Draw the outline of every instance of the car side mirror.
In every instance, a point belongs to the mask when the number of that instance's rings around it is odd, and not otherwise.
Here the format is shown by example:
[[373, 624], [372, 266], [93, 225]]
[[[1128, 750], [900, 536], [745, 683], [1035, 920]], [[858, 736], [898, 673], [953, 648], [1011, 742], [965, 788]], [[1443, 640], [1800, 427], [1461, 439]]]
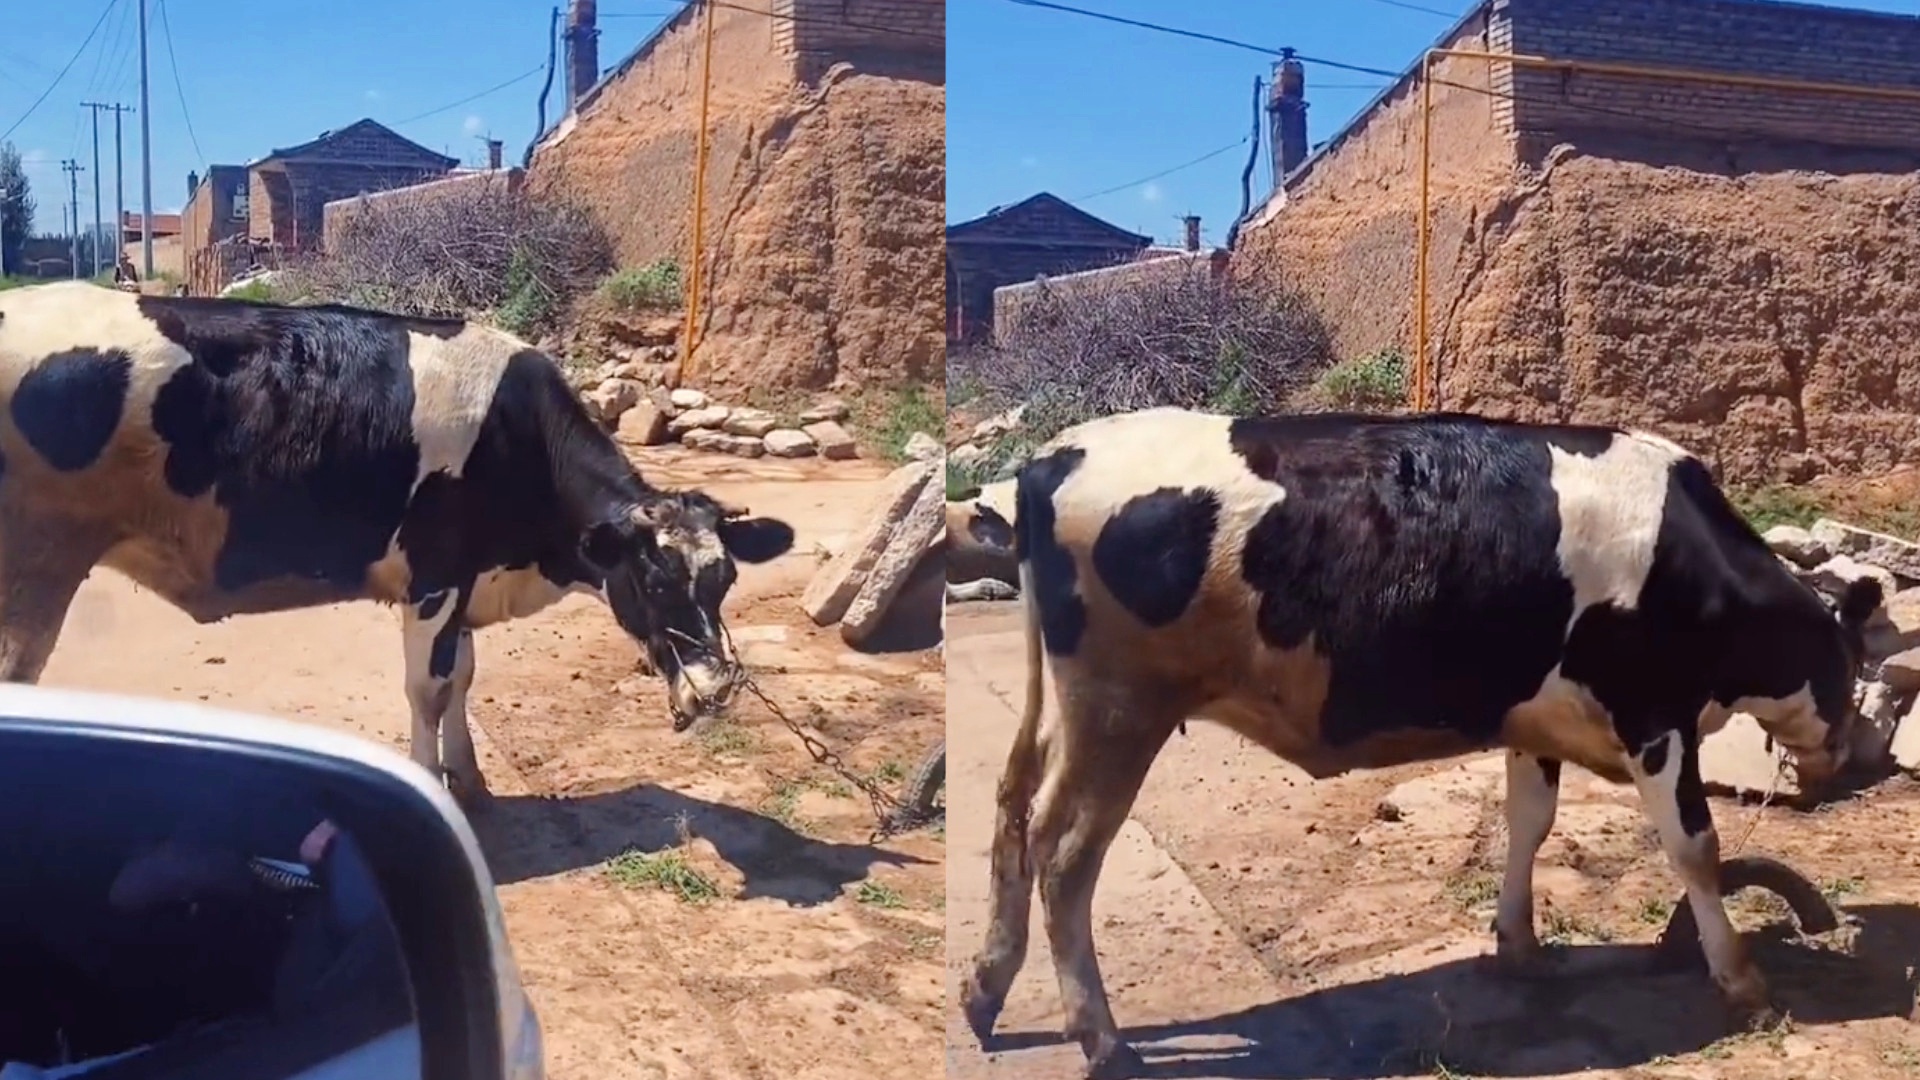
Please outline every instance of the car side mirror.
[[540, 1027], [519, 982], [489, 873], [469, 824], [438, 781], [406, 758], [369, 740], [315, 726], [173, 702], [0, 683], [0, 900], [0, 1068], [9, 1079], [86, 1061], [88, 1079], [218, 1077], [542, 1080]]

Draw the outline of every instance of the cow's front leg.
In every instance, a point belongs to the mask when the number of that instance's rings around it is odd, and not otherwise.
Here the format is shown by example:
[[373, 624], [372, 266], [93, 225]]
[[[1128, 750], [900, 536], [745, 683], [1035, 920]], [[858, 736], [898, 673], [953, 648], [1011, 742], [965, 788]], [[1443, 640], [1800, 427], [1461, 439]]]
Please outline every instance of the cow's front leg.
[[1506, 866], [1492, 928], [1496, 937], [1497, 958], [1502, 969], [1515, 973], [1537, 971], [1541, 955], [1533, 919], [1533, 873], [1538, 851], [1551, 831], [1556, 816], [1561, 762], [1509, 749], [1506, 755], [1506, 788], [1505, 813], [1509, 837]]
[[441, 735], [450, 790], [454, 796], [471, 810], [483, 808], [490, 799], [490, 794], [478, 764], [468, 719], [466, 705], [475, 670], [475, 648], [472, 630], [463, 626], [459, 631], [454, 666], [450, 679], [447, 704], [441, 718]]
[[[468, 633], [464, 625], [465, 589], [453, 588], [426, 595], [404, 609], [403, 622], [406, 691], [412, 715], [411, 754], [413, 760], [436, 775], [441, 775], [441, 725], [456, 697], [456, 675], [461, 669], [461, 638]], [[460, 733], [448, 748], [454, 757], [463, 746], [468, 762], [454, 760], [450, 788], [456, 798], [467, 797], [478, 780], [477, 767], [465, 776], [458, 771], [463, 765], [471, 767], [471, 745], [464, 729], [464, 705]], [[471, 677], [471, 649], [469, 644], [466, 671]], [[464, 697], [464, 685], [457, 691]]]
[[1712, 978], [1728, 1003], [1745, 1021], [1764, 1020], [1773, 1014], [1766, 983], [1725, 911], [1720, 888], [1720, 849], [1699, 770], [1699, 747], [1697, 733], [1675, 729], [1666, 731], [1647, 744], [1629, 764], [1643, 804], [1684, 887]]

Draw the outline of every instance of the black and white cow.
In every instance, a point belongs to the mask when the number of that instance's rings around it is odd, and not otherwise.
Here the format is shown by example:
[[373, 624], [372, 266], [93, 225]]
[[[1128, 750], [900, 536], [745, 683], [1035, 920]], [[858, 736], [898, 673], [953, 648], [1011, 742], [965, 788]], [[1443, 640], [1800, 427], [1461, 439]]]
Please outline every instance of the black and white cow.
[[[1522, 425], [1460, 415], [1394, 419], [1330, 414], [1245, 420], [1162, 408], [1093, 421], [1056, 437], [1018, 474], [1015, 532], [1028, 620], [1029, 679], [1025, 712], [1000, 783], [991, 865], [991, 923], [963, 994], [973, 1030], [986, 1040], [1026, 954], [1030, 894], [1037, 878], [1067, 1021], [1096, 1075], [1128, 1073], [1140, 1064], [1115, 1027], [1095, 957], [1089, 910], [1100, 865], [1158, 751], [1187, 717], [1215, 720], [1319, 777], [1505, 747], [1510, 848], [1494, 926], [1500, 961], [1521, 967], [1541, 957], [1532, 918], [1532, 863], [1553, 822], [1563, 762], [1636, 787], [1685, 888], [1716, 984], [1737, 1009], [1765, 1010], [1769, 992], [1721, 906], [1718, 845], [1699, 769], [1699, 741], [1737, 710], [1753, 714], [1796, 759], [1805, 783], [1828, 781], [1844, 765], [1864, 623], [1881, 601], [1872, 581], [1849, 589], [1836, 612], [1788, 573], [1723, 496], [1699, 459], [1657, 437], [1600, 427]], [[1054, 671], [1058, 715], [1042, 721], [1042, 650]]]
[[0, 291], [0, 679], [35, 682], [53, 648], [74, 593], [94, 565], [113, 567], [200, 621], [363, 598], [401, 606], [413, 759], [439, 772], [443, 734], [449, 787], [472, 804], [487, 795], [466, 723], [465, 701], [474, 672], [472, 629], [532, 613], [577, 590], [601, 596], [667, 683], [676, 730], [727, 705], [740, 673], [719, 616], [740, 561], [765, 561], [791, 546], [792, 530], [696, 492], [652, 489], [583, 409], [553, 361], [505, 332], [461, 321], [408, 318], [342, 307], [283, 307], [228, 300], [144, 297], [73, 282]]

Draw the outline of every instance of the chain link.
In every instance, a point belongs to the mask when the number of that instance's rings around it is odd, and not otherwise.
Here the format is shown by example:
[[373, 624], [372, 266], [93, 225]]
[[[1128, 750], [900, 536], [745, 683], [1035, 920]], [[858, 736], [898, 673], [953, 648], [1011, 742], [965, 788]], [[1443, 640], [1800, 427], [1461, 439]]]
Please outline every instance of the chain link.
[[875, 843], [919, 824], [908, 820], [899, 799], [872, 780], [860, 775], [850, 768], [835, 751], [810, 733], [775, 703], [748, 673], [742, 672], [740, 678], [743, 686], [798, 738], [816, 763], [826, 767], [862, 792], [868, 799], [877, 824], [876, 829], [871, 833], [869, 843]]

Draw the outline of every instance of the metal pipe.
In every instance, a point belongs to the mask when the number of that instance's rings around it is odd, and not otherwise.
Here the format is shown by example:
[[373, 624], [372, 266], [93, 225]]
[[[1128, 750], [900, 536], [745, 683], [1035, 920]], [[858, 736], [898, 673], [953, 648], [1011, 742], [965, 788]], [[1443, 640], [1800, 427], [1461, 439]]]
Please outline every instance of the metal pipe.
[[693, 211], [685, 335], [685, 343], [680, 359], [675, 385], [683, 383], [691, 365], [692, 356], [696, 343], [696, 332], [703, 282], [701, 257], [702, 253], [709, 110], [710, 102], [714, 7], [712, 0], [702, 0], [704, 7], [702, 83], [694, 176]]

